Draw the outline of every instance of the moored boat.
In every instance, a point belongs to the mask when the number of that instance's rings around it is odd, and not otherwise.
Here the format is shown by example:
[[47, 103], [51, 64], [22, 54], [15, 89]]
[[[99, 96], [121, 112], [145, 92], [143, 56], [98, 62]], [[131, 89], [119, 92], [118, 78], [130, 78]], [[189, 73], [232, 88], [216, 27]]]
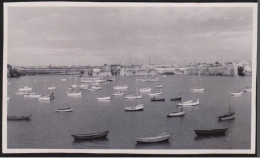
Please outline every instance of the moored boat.
[[127, 107], [125, 107], [125, 111], [142, 111], [144, 108], [143, 104], [138, 104], [138, 105]]
[[57, 88], [54, 86], [50, 86], [52, 87], [48, 87], [48, 90], [55, 90]]
[[60, 80], [64, 82], [65, 80], [66, 82], [66, 78], [64, 78]]
[[195, 88], [190, 90], [193, 92], [204, 92], [205, 89], [203, 88]]
[[111, 95], [117, 96], [121, 96], [124, 95], [124, 92], [116, 92]]
[[179, 96], [171, 98], [171, 101], [181, 101], [182, 100], [182, 96]]
[[252, 88], [250, 87], [245, 87], [244, 92], [251, 92], [252, 90]]
[[226, 114], [219, 116], [218, 115], [218, 120], [221, 121], [230, 120], [235, 119], [235, 111], [231, 111], [233, 112], [227, 112]]
[[160, 84], [158, 85], [153, 86], [156, 88], [163, 88], [163, 85]]
[[171, 135], [171, 133], [163, 133], [157, 136], [151, 137], [141, 138], [137, 138], [137, 143], [155, 143], [159, 142], [168, 141], [170, 139]]
[[29, 98], [38, 98], [42, 96], [39, 94], [34, 93], [30, 93], [28, 94], [24, 94], [24, 97]]
[[122, 85], [124, 86], [118, 86], [112, 87], [116, 90], [124, 90], [128, 89], [128, 86], [126, 85]]
[[178, 103], [178, 105], [183, 106], [194, 106], [199, 105], [199, 99], [196, 100], [198, 101], [191, 100], [183, 102]]
[[243, 95], [243, 91], [239, 92], [231, 92], [230, 95], [233, 96], [242, 96]]
[[111, 99], [111, 97], [109, 96], [107, 97], [97, 97], [97, 100], [102, 101], [112, 100]]
[[208, 129], [198, 130], [194, 130], [194, 132], [195, 132], [197, 136], [212, 136], [221, 135], [225, 135], [228, 130], [227, 128], [222, 128], [218, 129]]
[[31, 116], [33, 115], [30, 115], [26, 116], [7, 116], [7, 120], [21, 121], [22, 120], [31, 120]]
[[155, 96], [151, 98], [151, 101], [165, 101], [165, 98], [163, 97]]
[[136, 95], [128, 95], [124, 97], [126, 98], [124, 99], [141, 99], [143, 97], [139, 95], [140, 96]]
[[175, 117], [184, 116], [185, 114], [184, 110], [183, 109], [182, 107], [181, 110], [182, 111], [171, 112], [167, 114], [167, 117]]
[[41, 101], [50, 101], [54, 99], [54, 97], [53, 92], [51, 95], [43, 96], [38, 98], [40, 102]]
[[105, 131], [101, 132], [94, 133], [82, 134], [75, 134], [71, 135], [76, 141], [81, 140], [88, 140], [97, 139], [104, 138], [108, 135], [109, 131]]
[[56, 109], [55, 112], [72, 112], [73, 110], [73, 109], [68, 107], [68, 104], [66, 108], [64, 108]]

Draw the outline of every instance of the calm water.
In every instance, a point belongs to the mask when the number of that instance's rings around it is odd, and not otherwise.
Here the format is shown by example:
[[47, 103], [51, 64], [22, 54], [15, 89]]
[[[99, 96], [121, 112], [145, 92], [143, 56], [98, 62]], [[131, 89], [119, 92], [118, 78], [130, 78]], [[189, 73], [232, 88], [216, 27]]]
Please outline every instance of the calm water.
[[[155, 84], [161, 83], [165, 86], [162, 89], [164, 97], [166, 98], [166, 102], [151, 102], [145, 93], [139, 103], [144, 104], [144, 111], [134, 112], [125, 112], [124, 109], [127, 106], [137, 105], [136, 100], [127, 100], [119, 96], [112, 96], [114, 86], [127, 83], [129, 87], [125, 94], [135, 94], [135, 76], [123, 77], [117, 77], [116, 80], [102, 86], [103, 90], [93, 92], [82, 90], [82, 97], [68, 97], [66, 91], [70, 84], [74, 84], [75, 80], [69, 76], [28, 76], [17, 79], [10, 79], [11, 84], [8, 87], [8, 95], [10, 99], [8, 102], [8, 115], [27, 115], [32, 114], [32, 121], [8, 121], [8, 148], [38, 148], [49, 149], [58, 148], [62, 149], [66, 148], [73, 149], [81, 148], [90, 149], [250, 149], [250, 143], [251, 93], [247, 92], [240, 97], [233, 97], [231, 103], [236, 112], [236, 116], [235, 120], [218, 122], [217, 116], [225, 113], [228, 109], [227, 103], [229, 90], [238, 91], [243, 90], [245, 86], [251, 86], [251, 77], [241, 77], [237, 79], [233, 77], [203, 76], [200, 77], [200, 85], [205, 88], [205, 93], [194, 93], [189, 90], [194, 87], [193, 76], [185, 75], [175, 75], [162, 78], [160, 82], [137, 82], [138, 88], [149, 87], [154, 87]], [[50, 102], [39, 102], [38, 99], [26, 98], [16, 94], [19, 86], [28, 85], [33, 87], [33, 91], [45, 95], [45, 77], [47, 80], [47, 86], [54, 85], [57, 87], [54, 91], [55, 99]], [[200, 101], [200, 105], [195, 107], [185, 107], [186, 114], [184, 117], [166, 118], [167, 113], [178, 110], [177, 103], [170, 101], [170, 97], [178, 96], [180, 86], [183, 92], [184, 100], [196, 99], [199, 95]], [[110, 132], [106, 140], [75, 142], [70, 134], [75, 134], [104, 131], [102, 130], [109, 130]], [[168, 143], [164, 143], [144, 145], [136, 145], [136, 138], [154, 136], [164, 132], [171, 132], [173, 135]], [[205, 128], [229, 128], [229, 132], [226, 136], [202, 138], [197, 138], [193, 129], [203, 129]], [[75, 111], [68, 113], [56, 113], [54, 109], [63, 108], [66, 102]], [[108, 96], [111, 95], [111, 101], [105, 102], [98, 102], [96, 97]], [[65, 83], [60, 80], [65, 77], [68, 79]], [[152, 88], [152, 92], [158, 90], [157, 88]], [[34, 83], [35, 79], [37, 82], [36, 87]]]

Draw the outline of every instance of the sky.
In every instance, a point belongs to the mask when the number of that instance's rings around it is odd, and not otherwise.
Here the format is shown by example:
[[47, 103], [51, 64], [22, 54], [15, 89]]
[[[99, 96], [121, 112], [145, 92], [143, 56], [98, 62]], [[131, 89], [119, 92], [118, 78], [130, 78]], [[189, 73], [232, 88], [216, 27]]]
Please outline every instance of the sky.
[[236, 60], [251, 61], [252, 53], [252, 44], [253, 12], [252, 8], [226, 7], [198, 7], [194, 8], [186, 7], [95, 7], [17, 7], [13, 6], [8, 8], [8, 63], [12, 65], [21, 66], [71, 65], [79, 65], [128, 64], [149, 64], [149, 59], [152, 64], [176, 64], [181, 65], [189, 63], [225, 61], [232, 61]]

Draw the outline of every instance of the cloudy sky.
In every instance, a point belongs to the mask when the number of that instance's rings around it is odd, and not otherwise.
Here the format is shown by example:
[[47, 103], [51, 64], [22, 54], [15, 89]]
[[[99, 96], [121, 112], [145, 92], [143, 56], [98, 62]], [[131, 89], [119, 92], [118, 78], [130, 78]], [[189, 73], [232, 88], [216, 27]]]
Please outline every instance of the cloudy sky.
[[251, 61], [253, 16], [252, 8], [212, 8], [202, 7], [200, 8], [176, 7], [70, 7], [8, 7], [8, 63], [15, 65], [26, 65], [30, 66], [47, 65], [97, 65], [121, 63], [122, 64], [148, 64], [150, 57], [153, 64], [169, 64], [176, 63], [180, 65], [185, 63], [244, 60]]

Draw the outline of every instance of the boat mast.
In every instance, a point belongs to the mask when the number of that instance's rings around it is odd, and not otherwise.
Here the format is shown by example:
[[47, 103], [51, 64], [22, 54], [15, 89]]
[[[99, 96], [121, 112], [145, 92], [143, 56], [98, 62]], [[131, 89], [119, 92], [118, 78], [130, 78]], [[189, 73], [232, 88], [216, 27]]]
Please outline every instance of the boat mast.
[[139, 105], [138, 93], [137, 86], [137, 76], [136, 78], [136, 82], [135, 80], [136, 84], [136, 93], [137, 101], [137, 105]]

